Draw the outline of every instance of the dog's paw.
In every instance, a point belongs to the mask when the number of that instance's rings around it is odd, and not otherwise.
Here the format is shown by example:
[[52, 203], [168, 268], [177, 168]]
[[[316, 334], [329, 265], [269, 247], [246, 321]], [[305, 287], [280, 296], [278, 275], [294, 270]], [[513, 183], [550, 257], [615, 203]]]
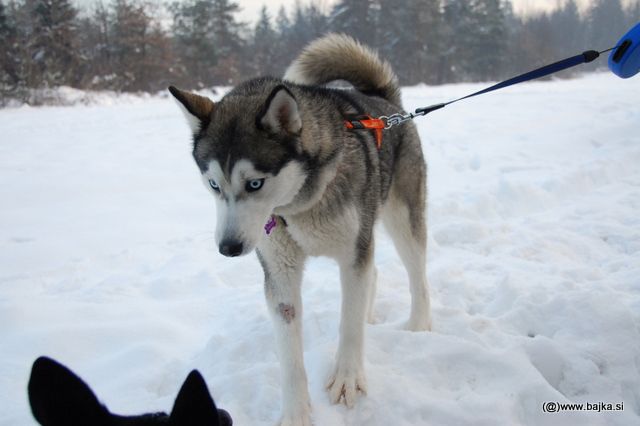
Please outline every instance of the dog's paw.
[[342, 402], [349, 408], [353, 408], [360, 392], [366, 396], [367, 390], [367, 385], [363, 369], [349, 366], [344, 366], [338, 363], [333, 374], [332, 374], [327, 382], [327, 388], [331, 402], [335, 404]]

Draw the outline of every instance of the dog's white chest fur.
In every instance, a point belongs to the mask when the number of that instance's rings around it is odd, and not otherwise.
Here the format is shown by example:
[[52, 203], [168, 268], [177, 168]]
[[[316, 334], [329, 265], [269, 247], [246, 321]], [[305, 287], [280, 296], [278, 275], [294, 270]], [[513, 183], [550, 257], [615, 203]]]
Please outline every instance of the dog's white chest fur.
[[348, 206], [338, 215], [328, 215], [326, 210], [313, 210], [287, 219], [287, 230], [291, 236], [300, 246], [305, 253], [312, 256], [326, 256], [334, 258], [343, 256], [346, 248], [351, 248], [357, 234], [359, 226], [358, 214], [354, 206]]

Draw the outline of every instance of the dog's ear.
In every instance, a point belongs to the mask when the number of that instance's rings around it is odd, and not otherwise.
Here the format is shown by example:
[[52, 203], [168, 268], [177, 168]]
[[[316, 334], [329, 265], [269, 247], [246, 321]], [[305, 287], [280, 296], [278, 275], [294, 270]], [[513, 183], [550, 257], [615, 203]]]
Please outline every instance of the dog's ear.
[[197, 370], [193, 370], [188, 376], [181, 388], [175, 401], [170, 418], [170, 424], [173, 426], [180, 426], [184, 425], [195, 426], [232, 426], [231, 419], [227, 412], [223, 412], [226, 416], [219, 416], [219, 411], [223, 411], [217, 409], [215, 403], [208, 390], [206, 383], [201, 375]]
[[32, 412], [36, 420], [43, 426], [82, 426], [87, 425], [106, 426], [110, 415], [107, 409], [100, 402], [85, 382], [64, 366], [47, 357], [40, 357], [34, 362], [28, 386], [28, 393]]
[[214, 102], [206, 97], [180, 90], [171, 85], [168, 89], [177, 101], [186, 117], [189, 125], [194, 134], [198, 133], [201, 129], [209, 124], [211, 114], [214, 108]]
[[299, 134], [302, 127], [301, 119], [297, 101], [291, 92], [283, 85], [277, 85], [267, 98], [261, 112], [258, 116], [257, 123], [258, 127], [275, 134], [279, 134], [283, 133], [290, 134]]

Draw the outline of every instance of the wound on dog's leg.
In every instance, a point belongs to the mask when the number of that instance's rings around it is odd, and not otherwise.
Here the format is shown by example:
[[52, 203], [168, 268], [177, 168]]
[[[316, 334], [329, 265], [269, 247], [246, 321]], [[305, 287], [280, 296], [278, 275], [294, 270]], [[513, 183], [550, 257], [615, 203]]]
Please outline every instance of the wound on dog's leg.
[[294, 306], [289, 304], [281, 303], [278, 306], [278, 312], [283, 319], [288, 325], [294, 319], [296, 314]]

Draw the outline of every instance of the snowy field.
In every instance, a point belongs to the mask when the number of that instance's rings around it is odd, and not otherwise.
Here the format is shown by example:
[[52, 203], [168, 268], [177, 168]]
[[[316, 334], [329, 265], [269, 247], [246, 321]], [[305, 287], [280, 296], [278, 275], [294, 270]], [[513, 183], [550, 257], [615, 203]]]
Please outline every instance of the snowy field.
[[[379, 230], [376, 255], [379, 277], [375, 325], [367, 325], [365, 360], [370, 392], [351, 410], [330, 404], [323, 386], [337, 347], [340, 294], [337, 267], [327, 258], [309, 261], [304, 281], [304, 349], [316, 426], [365, 425], [632, 425], [640, 420], [640, 78], [623, 81], [605, 73], [568, 81], [530, 83], [454, 105], [417, 121], [429, 165], [429, 272], [435, 329], [430, 333], [413, 333], [400, 330], [409, 313], [408, 280], [385, 232]], [[170, 409], [182, 380], [193, 367], [201, 370], [220, 406], [231, 412], [237, 426], [274, 425], [280, 413], [279, 367], [274, 350], [271, 324], [263, 299], [262, 272], [254, 255], [233, 259], [221, 257], [214, 246], [215, 208], [191, 159], [188, 129], [175, 103], [158, 97], [88, 106], [0, 109], [0, 424], [4, 426], [33, 425], [25, 393], [30, 366], [37, 356], [47, 354], [70, 366], [88, 382], [111, 410], [121, 414]], [[405, 106], [411, 109], [464, 95], [485, 85], [405, 88]], [[546, 402], [624, 403], [624, 411], [545, 414], [541, 407]]]

